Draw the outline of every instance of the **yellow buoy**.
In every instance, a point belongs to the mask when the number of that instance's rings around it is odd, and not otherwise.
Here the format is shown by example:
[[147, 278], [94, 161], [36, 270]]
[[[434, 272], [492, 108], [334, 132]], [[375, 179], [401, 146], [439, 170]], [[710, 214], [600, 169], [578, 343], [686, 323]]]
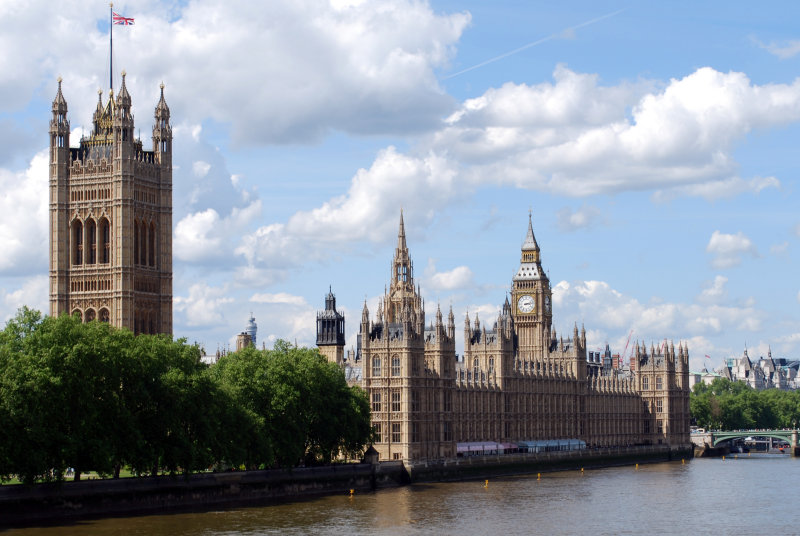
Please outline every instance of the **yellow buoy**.
[[488, 487], [489, 483], [489, 482], [488, 478], [486, 481], [485, 479], [485, 483], [484, 487]]
[[537, 473], [537, 480], [541, 480], [541, 473]]
[[638, 470], [639, 466], [638, 462], [637, 464], [636, 462], [635, 469], [636, 470]]
[[583, 475], [584, 471], [584, 468], [581, 468], [581, 472]]
[[354, 494], [354, 489], [350, 489], [350, 496], [352, 497]]
[[722, 459], [722, 461], [725, 461], [725, 457], [723, 454]]
[[685, 464], [685, 459], [682, 458], [682, 464]]

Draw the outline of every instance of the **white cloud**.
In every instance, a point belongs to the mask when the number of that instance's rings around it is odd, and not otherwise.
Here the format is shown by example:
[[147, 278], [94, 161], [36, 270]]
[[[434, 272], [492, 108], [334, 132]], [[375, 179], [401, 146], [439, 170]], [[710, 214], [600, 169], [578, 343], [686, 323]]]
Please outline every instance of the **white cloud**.
[[706, 304], [716, 304], [726, 300], [728, 294], [726, 284], [728, 282], [728, 278], [718, 274], [710, 285], [705, 288], [697, 298], [698, 302]]
[[789, 59], [800, 53], [800, 40], [790, 40], [781, 45], [774, 42], [767, 44], [761, 42], [756, 39], [752, 40], [760, 47], [781, 59]]
[[711, 263], [714, 268], [721, 269], [729, 268], [737, 266], [742, 263], [742, 256], [747, 255], [754, 257], [758, 255], [757, 250], [752, 241], [741, 232], [734, 235], [724, 233], [715, 229], [706, 248], [707, 253], [714, 255]]
[[207, 175], [211, 167], [209, 163], [202, 161], [194, 161], [192, 168], [193, 172], [196, 176], [201, 178]]
[[398, 219], [401, 207], [405, 207], [406, 221], [421, 227], [431, 222], [437, 209], [459, 195], [459, 190], [455, 180], [455, 172], [445, 159], [433, 155], [417, 158], [398, 153], [395, 148], [391, 147], [380, 152], [370, 169], [361, 169], [355, 175], [347, 194], [332, 199], [310, 212], [297, 212], [285, 224], [277, 223], [264, 226], [245, 236], [235, 253], [245, 257], [249, 267], [269, 266], [272, 270], [285, 268], [327, 257], [333, 248], [338, 249], [363, 240], [381, 242], [396, 234], [398, 220], [387, 215], [396, 214]]
[[38, 272], [42, 273], [47, 271], [48, 231], [49, 214], [48, 210], [49, 188], [48, 178], [49, 154], [48, 150], [42, 150], [33, 157], [27, 170], [17, 173], [0, 168], [0, 190], [4, 193], [0, 198], [0, 251], [4, 252], [0, 257], [0, 275], [25, 275]]
[[188, 296], [174, 296], [173, 303], [175, 312], [182, 314], [185, 319], [184, 323], [188, 326], [198, 328], [216, 326], [224, 322], [223, 315], [221, 309], [226, 304], [232, 303], [234, 299], [230, 295], [230, 290], [227, 285], [222, 287], [212, 287], [205, 283], [196, 283], [189, 288]]
[[229, 215], [223, 218], [212, 207], [201, 212], [188, 214], [175, 225], [173, 251], [176, 259], [187, 262], [222, 263], [229, 263], [232, 255], [236, 239], [261, 212], [261, 203], [258, 199], [242, 209], [234, 207]]
[[[643, 303], [612, 288], [608, 283], [600, 281], [578, 281], [571, 284], [564, 280], [553, 286], [554, 317], [561, 330], [567, 329], [570, 333], [575, 321], [583, 322], [595, 330], [606, 330], [618, 333], [626, 333], [633, 329], [635, 338], [649, 341], [718, 335], [729, 332], [748, 331], [754, 332], [760, 329], [764, 313], [749, 305], [729, 306], [695, 303], [675, 303], [655, 301], [649, 304]], [[724, 282], [714, 281], [721, 288]]]
[[277, 293], [273, 294], [269, 293], [255, 293], [250, 299], [251, 302], [270, 304], [284, 304], [304, 306], [308, 306], [308, 305], [304, 297], [292, 295], [287, 293]]
[[745, 180], [737, 176], [723, 179], [685, 186], [680, 186], [666, 190], [658, 190], [653, 195], [653, 201], [658, 202], [666, 202], [679, 197], [687, 196], [702, 197], [710, 201], [723, 198], [730, 198], [745, 193], [759, 194], [763, 190], [767, 188], [779, 189], [782, 185], [776, 177], [756, 177], [749, 180]]
[[20, 307], [25, 306], [38, 310], [45, 314], [49, 314], [49, 276], [45, 274], [41, 274], [20, 280], [21, 286], [15, 290], [0, 289], [0, 318], [6, 321], [14, 316]]
[[789, 244], [788, 240], [784, 242], [779, 244], [775, 244], [770, 247], [770, 253], [774, 255], [784, 255], [788, 250]]
[[598, 208], [591, 206], [584, 206], [574, 211], [569, 207], [564, 207], [558, 211], [557, 215], [558, 221], [558, 226], [562, 231], [569, 232], [584, 228], [588, 228], [604, 223], [604, 217], [602, 213]]
[[469, 267], [465, 266], [459, 266], [451, 270], [442, 272], [435, 272], [435, 265], [434, 272], [429, 275], [426, 274], [426, 285], [430, 290], [435, 292], [444, 291], [449, 291], [467, 288], [474, 286], [473, 273]]
[[[337, 7], [324, 0], [274, 0], [255, 8], [245, 0], [196, 0], [190, 3], [139, 2], [129, 12], [136, 17], [136, 26], [115, 28], [115, 75], [125, 68], [129, 74], [127, 83], [136, 104], [149, 116], [158, 96], [158, 83], [163, 80], [174, 117], [188, 118], [198, 124], [207, 118], [229, 126], [235, 142], [250, 144], [314, 140], [332, 130], [360, 133], [409, 132], [429, 128], [453, 108], [453, 101], [439, 85], [434, 70], [447, 65], [470, 18], [469, 13], [435, 13], [427, 2], [408, 0], [378, 0]], [[108, 57], [108, 34], [103, 11], [80, 0], [61, 1], [58, 16], [53, 16], [52, 5], [43, 1], [6, 0], [0, 10], [1, 70], [6, 74], [0, 82], [0, 103], [20, 110], [45, 80], [53, 80], [63, 72], [65, 93], [71, 111], [87, 122], [95, 104], [90, 95], [108, 83], [102, 68]]]

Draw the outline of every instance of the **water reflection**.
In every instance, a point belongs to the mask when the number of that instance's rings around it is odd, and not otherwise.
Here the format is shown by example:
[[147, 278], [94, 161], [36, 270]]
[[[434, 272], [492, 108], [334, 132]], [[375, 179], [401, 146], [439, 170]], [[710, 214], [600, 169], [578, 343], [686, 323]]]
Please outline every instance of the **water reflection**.
[[109, 519], [83, 522], [68, 526], [12, 530], [4, 533], [15, 536], [132, 535], [177, 536], [200, 535], [217, 536], [329, 534], [335, 535], [456, 534], [463, 536], [490, 534], [669, 534], [713, 533], [796, 534], [795, 519], [789, 512], [787, 492], [800, 476], [800, 460], [783, 456], [746, 456], [735, 459], [702, 459], [687, 461], [615, 468], [542, 474], [541, 481], [532, 476], [490, 479], [488, 487], [481, 481], [423, 484], [371, 493], [335, 496], [268, 507], [243, 508], [228, 511]]

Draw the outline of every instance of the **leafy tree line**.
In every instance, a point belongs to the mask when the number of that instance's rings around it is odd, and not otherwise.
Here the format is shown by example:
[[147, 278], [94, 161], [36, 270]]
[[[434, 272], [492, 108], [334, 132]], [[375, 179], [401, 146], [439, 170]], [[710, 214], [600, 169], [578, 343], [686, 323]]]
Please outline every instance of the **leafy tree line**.
[[743, 382], [732, 382], [724, 378], [717, 378], [709, 385], [699, 383], [695, 385], [690, 396], [690, 408], [691, 414], [697, 425], [709, 429], [729, 430], [748, 429], [772, 429], [791, 428], [800, 423], [800, 391], [782, 391], [777, 389], [755, 390]]
[[76, 481], [86, 471], [118, 476], [122, 466], [140, 474], [191, 472], [217, 465], [254, 468], [330, 462], [337, 453], [356, 454], [370, 441], [369, 404], [363, 390], [349, 387], [340, 368], [328, 362], [314, 349], [297, 348], [279, 340], [270, 352], [250, 348], [224, 357], [213, 367], [201, 363], [199, 347], [164, 336], [139, 335], [98, 322], [83, 323], [73, 316], [43, 317], [40, 313], [23, 307], [0, 333], [0, 478], [7, 479], [14, 475], [26, 482], [64, 479], [68, 468], [74, 468]]

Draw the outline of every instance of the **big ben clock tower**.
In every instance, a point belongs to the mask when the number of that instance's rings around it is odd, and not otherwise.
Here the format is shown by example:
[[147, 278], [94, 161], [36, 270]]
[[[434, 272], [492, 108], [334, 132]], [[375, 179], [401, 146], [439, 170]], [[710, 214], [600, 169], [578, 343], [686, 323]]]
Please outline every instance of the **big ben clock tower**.
[[518, 271], [512, 280], [512, 297], [513, 317], [517, 335], [519, 359], [539, 361], [544, 357], [547, 351], [552, 319], [551, 291], [548, 279], [541, 265], [540, 250], [533, 233], [531, 217], [529, 213], [529, 224], [526, 237], [521, 249], [521, 262]]

